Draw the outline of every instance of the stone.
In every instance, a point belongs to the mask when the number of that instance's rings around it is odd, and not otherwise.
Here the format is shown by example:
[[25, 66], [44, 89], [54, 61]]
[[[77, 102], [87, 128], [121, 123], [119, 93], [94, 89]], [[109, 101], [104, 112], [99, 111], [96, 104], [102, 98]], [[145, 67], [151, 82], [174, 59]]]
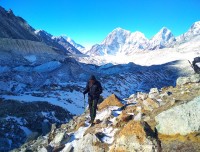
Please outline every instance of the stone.
[[137, 94], [137, 98], [140, 99], [144, 100], [148, 98], [148, 95], [145, 93], [138, 92]]
[[159, 95], [159, 90], [156, 88], [151, 88], [149, 93], [148, 97], [154, 99], [158, 97]]
[[61, 132], [57, 133], [54, 139], [51, 143], [57, 146], [60, 145], [67, 143], [67, 141], [69, 141], [70, 140], [70, 136], [65, 132]]
[[122, 107], [123, 105], [120, 101], [116, 95], [113, 94], [107, 98], [98, 106], [98, 110], [100, 110], [100, 111], [105, 108], [111, 106], [115, 106]]
[[105, 150], [102, 148], [98, 146], [96, 146], [102, 142], [96, 137], [96, 135], [88, 133], [89, 134], [87, 134], [82, 138], [74, 143], [74, 150], [72, 151], [77, 152], [87, 152], [85, 151], [91, 152], [96, 151], [100, 152], [104, 152]]
[[138, 151], [151, 152], [156, 151], [156, 146], [152, 140], [152, 139], [147, 138], [147, 134], [146, 133], [143, 125], [139, 122], [133, 121], [134, 120], [130, 121], [121, 129], [121, 130], [116, 138], [115, 142], [114, 143], [110, 148], [110, 152], [122, 151], [123, 152], [128, 151], [135, 152], [133, 151]]
[[149, 111], [153, 111], [152, 110], [159, 107], [159, 104], [155, 101], [150, 98], [147, 98], [147, 99], [143, 101], [144, 109]]
[[179, 77], [176, 81], [176, 85], [179, 86], [186, 84], [191, 82], [189, 77]]
[[197, 83], [200, 82], [200, 74], [195, 74], [190, 77], [190, 81], [193, 83]]
[[154, 118], [157, 123], [156, 127], [158, 132], [161, 134], [170, 135], [180, 134], [181, 135], [186, 135], [190, 133], [197, 132], [199, 131], [200, 125], [200, 96], [198, 96], [198, 97], [189, 102], [172, 108], [166, 111], [162, 112]]

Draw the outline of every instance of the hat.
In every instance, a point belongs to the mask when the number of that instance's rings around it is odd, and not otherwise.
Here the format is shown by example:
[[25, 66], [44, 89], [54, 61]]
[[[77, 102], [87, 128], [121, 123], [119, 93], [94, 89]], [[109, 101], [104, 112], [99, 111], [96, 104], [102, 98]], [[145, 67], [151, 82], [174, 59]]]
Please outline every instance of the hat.
[[90, 80], [96, 80], [95, 76], [93, 75], [91, 75], [90, 78]]

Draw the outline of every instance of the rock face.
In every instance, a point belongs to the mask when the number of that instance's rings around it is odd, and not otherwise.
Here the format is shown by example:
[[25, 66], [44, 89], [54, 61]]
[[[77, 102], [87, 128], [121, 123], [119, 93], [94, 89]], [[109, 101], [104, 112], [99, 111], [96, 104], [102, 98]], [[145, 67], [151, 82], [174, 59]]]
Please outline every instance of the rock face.
[[50, 124], [58, 124], [56, 125], [62, 124], [69, 121], [72, 117], [72, 116], [69, 112], [65, 110], [60, 107], [51, 105], [46, 102], [25, 103], [21, 102], [13, 101], [9, 100], [11, 101], [0, 101], [0, 135], [1, 133], [0, 142], [0, 151], [4, 150], [8, 151], [12, 149], [17, 148], [21, 145], [27, 141], [31, 141], [37, 139], [38, 136], [48, 134], [50, 130]]
[[186, 135], [190, 133], [198, 132], [200, 127], [200, 96], [191, 101], [188, 103], [181, 105], [175, 107], [161, 113], [157, 116], [155, 118], [157, 125], [156, 127], [159, 133], [167, 135], [174, 135], [178, 134], [182, 135]]
[[196, 83], [200, 82], [200, 74], [193, 74], [195, 75], [191, 75], [190, 77], [179, 77], [176, 82], [177, 85], [183, 85], [189, 83]]

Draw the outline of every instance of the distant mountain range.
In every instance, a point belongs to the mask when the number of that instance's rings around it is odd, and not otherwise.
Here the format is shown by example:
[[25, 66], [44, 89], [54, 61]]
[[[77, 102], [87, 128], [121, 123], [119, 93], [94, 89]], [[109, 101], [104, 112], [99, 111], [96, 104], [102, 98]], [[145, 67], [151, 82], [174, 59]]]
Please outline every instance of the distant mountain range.
[[[52, 49], [58, 53], [59, 54], [66, 54], [64, 55], [71, 54], [82, 54], [80, 51], [73, 46], [75, 44], [70, 44], [65, 38], [61, 37], [54, 37], [50, 34], [43, 30], [36, 30], [32, 27], [22, 18], [14, 15], [14, 14], [11, 9], [7, 11], [2, 7], [0, 5], [0, 18], [1, 22], [0, 27], [0, 38], [7, 39], [14, 39], [20, 41], [20, 40], [33, 41], [31, 44], [35, 42], [39, 42], [43, 44], [43, 45], [46, 44], [46, 47], [50, 47], [47, 49]], [[24, 45], [19, 45], [16, 47], [23, 48], [24, 50]]]
[[143, 33], [137, 31], [132, 33], [131, 32], [121, 28], [117, 28], [115, 29], [110, 33], [108, 35], [102, 43], [94, 45], [87, 53], [89, 55], [95, 56], [110, 55], [114, 55], [121, 54], [130, 55], [136, 52], [136, 51], [147, 50], [153, 50], [167, 48], [173, 47], [182, 43], [187, 42], [196, 36], [200, 34], [200, 21], [199, 21], [197, 22], [196, 22], [191, 26], [187, 32], [177, 37], [174, 37], [174, 36], [170, 30], [165, 27], [163, 27], [151, 40], [147, 39]]

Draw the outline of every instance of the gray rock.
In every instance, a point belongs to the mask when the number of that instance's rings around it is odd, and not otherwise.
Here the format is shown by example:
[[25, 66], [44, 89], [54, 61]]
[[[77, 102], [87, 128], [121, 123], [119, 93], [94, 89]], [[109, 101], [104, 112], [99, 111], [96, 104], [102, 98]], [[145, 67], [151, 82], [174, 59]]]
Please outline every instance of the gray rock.
[[95, 135], [91, 134], [88, 134], [86, 135], [75, 143], [74, 150], [74, 152], [92, 152], [94, 151], [103, 152], [106, 151], [102, 148], [94, 145], [97, 143], [100, 143], [100, 141]]
[[190, 81], [193, 83], [197, 83], [200, 82], [200, 74], [195, 74], [190, 77]]
[[195, 132], [198, 132], [200, 128], [200, 96], [189, 102], [172, 108], [168, 110], [161, 113], [155, 117], [156, 123], [157, 121], [157, 125], [156, 127], [159, 133], [168, 135], [172, 135], [179, 134], [184, 135]]
[[176, 82], [176, 85], [180, 86], [191, 82], [190, 77], [179, 77]]
[[70, 140], [70, 136], [65, 132], [58, 132], [55, 137], [53, 141], [51, 143], [56, 146], [58, 146], [62, 145], [66, 143]]

